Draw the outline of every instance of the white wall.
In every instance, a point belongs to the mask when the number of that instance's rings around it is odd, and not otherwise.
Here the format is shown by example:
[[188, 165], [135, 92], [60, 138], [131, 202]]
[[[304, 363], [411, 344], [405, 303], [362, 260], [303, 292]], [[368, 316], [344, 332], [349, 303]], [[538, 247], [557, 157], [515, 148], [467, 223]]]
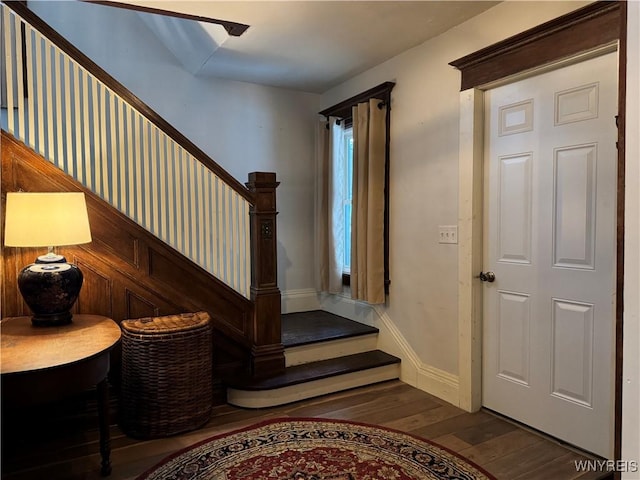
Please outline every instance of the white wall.
[[29, 1], [30, 8], [89, 57], [146, 103], [236, 178], [244, 184], [250, 171], [275, 171], [281, 184], [278, 190], [279, 285], [282, 291], [313, 289], [313, 231], [315, 127], [319, 96], [241, 82], [197, 77], [185, 71], [179, 62], [156, 38], [135, 12], [74, 1]]
[[[640, 130], [640, 94], [638, 86], [640, 85], [640, 1], [627, 2], [628, 9], [627, 91], [626, 126], [626, 177], [625, 226], [625, 264], [623, 372], [623, 414], [622, 437], [622, 459], [629, 462], [634, 461], [639, 469], [640, 465], [640, 305], [640, 194], [638, 186], [640, 178], [640, 140], [638, 134]], [[628, 472], [623, 475], [624, 480], [640, 479], [640, 471]]]
[[457, 245], [438, 244], [438, 225], [457, 225], [458, 207], [459, 72], [447, 64], [458, 58], [582, 6], [587, 2], [505, 2], [447, 32], [364, 73], [325, 93], [320, 101], [322, 109], [385, 81], [396, 81], [391, 103], [390, 269], [391, 287], [385, 314], [391, 319], [423, 363], [452, 374], [458, 373], [457, 290]]

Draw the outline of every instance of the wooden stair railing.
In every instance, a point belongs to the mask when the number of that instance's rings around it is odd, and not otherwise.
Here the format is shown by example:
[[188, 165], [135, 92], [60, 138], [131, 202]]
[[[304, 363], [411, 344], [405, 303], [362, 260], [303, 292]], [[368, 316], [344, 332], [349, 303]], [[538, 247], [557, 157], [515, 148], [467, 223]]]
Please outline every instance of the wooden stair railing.
[[[166, 242], [158, 241], [163, 246], [162, 251], [172, 251], [171, 255], [164, 255], [172, 261], [165, 264], [154, 264], [153, 259], [140, 252], [135, 253], [139, 268], [156, 268], [155, 273], [162, 271], [170, 278], [171, 262], [175, 261], [189, 272], [198, 272], [195, 276], [204, 283], [196, 286], [190, 285], [184, 290], [185, 284], [174, 278], [177, 291], [184, 291], [184, 306], [193, 304], [191, 296], [200, 291], [210, 292], [212, 299], [225, 298], [221, 301], [225, 306], [221, 312], [215, 312], [215, 302], [207, 308], [214, 322], [216, 345], [220, 348], [219, 354], [225, 356], [225, 360], [219, 363], [227, 370], [239, 369], [256, 377], [265, 377], [284, 371], [284, 351], [280, 337], [280, 292], [277, 285], [276, 228], [276, 215], [275, 190], [278, 184], [273, 173], [253, 173], [249, 175], [249, 182], [244, 186], [165, 120], [54, 30], [21, 2], [1, 2], [13, 11], [27, 26], [28, 31], [35, 31], [54, 45], [61, 52], [87, 72], [104, 86], [105, 96], [112, 93], [132, 108], [155, 129], [176, 145], [171, 150], [180, 151], [179, 157], [193, 159], [215, 176], [215, 181], [221, 180], [228, 189], [249, 205], [248, 209], [250, 273], [251, 281], [248, 293], [240, 294], [229, 286], [229, 282], [214, 281], [215, 277], [208, 272], [203, 277], [198, 266], [185, 259], [186, 263], [175, 259], [179, 256]], [[4, 152], [2, 160], [4, 172], [5, 167], [14, 172], [10, 178], [16, 180], [11, 182], [2, 179], [3, 192], [21, 188], [26, 191], [37, 191], [39, 187], [53, 189], [51, 185], [42, 184], [43, 179], [21, 183], [15, 179], [23, 179], [24, 170], [19, 167], [27, 155], [22, 148], [20, 153], [12, 153], [12, 167], [6, 167]], [[16, 265], [11, 268], [6, 268], [9, 260], [5, 259], [2, 294], [3, 305], [2, 316], [26, 313], [25, 306], [16, 301], [5, 303], [14, 293], [9, 292]], [[116, 308], [112, 310], [110, 316], [119, 321], [129, 316], [143, 312], [148, 315], [156, 310], [163, 312], [172, 308], [140, 308], [138, 312], [132, 303], [128, 308]], [[3, 152], [7, 141], [14, 149], [26, 139], [15, 139], [3, 132]], [[239, 201], [225, 193], [217, 195], [227, 204], [238, 205]], [[13, 27], [16, 37], [15, 43], [24, 42], [24, 28]], [[236, 309], [242, 311], [242, 316], [226, 312], [227, 304], [234, 305]], [[235, 239], [238, 227], [232, 224], [232, 232], [227, 234], [226, 244], [231, 239]], [[184, 178], [190, 178], [192, 167], [183, 167]], [[120, 215], [116, 223], [118, 225], [133, 216]], [[93, 192], [92, 186], [83, 182], [81, 188], [87, 192]], [[71, 188], [67, 183], [58, 181], [57, 185], [63, 190]], [[61, 136], [56, 129], [57, 141], [62, 143], [69, 140]], [[114, 261], [113, 270], [119, 269], [119, 262], [107, 256], [109, 262]], [[13, 96], [9, 95], [9, 109], [20, 110], [13, 106]], [[126, 177], [122, 166], [119, 173], [121, 184]], [[181, 193], [187, 198], [188, 186], [183, 186]], [[110, 192], [98, 192], [102, 198], [108, 197]], [[113, 231], [114, 241], [124, 241]], [[234, 218], [243, 214], [241, 209], [233, 213]], [[154, 158], [150, 158], [144, 166], [153, 165]], [[80, 311], [89, 313], [80, 301]], [[158, 233], [146, 228], [150, 237]], [[152, 275], [143, 276], [142, 283], [150, 279]], [[231, 258], [231, 262], [241, 263], [241, 260]], [[213, 205], [206, 207], [213, 211], [217, 208]], [[62, 151], [61, 147], [51, 148], [47, 149]], [[104, 249], [97, 248], [96, 252], [104, 253]], [[24, 87], [37, 88], [32, 83]], [[153, 292], [155, 287], [144, 286]], [[127, 137], [120, 135], [117, 139], [122, 140]], [[101, 182], [97, 182], [96, 188], [101, 188]], [[34, 259], [22, 258], [30, 263]], [[5, 18], [5, 27], [10, 26]], [[159, 298], [166, 298], [163, 292]], [[27, 150], [36, 148], [29, 145]], [[156, 134], [149, 129], [151, 136]], [[96, 91], [101, 92], [102, 85]], [[109, 133], [115, 138], [115, 132]], [[6, 255], [12, 259], [15, 255]], [[229, 269], [229, 260], [225, 260]], [[30, 130], [28, 135], [35, 135]], [[52, 136], [51, 129], [47, 135]], [[113, 167], [112, 173], [118, 171]], [[30, 48], [41, 48], [37, 45]], [[9, 29], [5, 28], [5, 36]], [[179, 224], [175, 230], [181, 229]], [[80, 116], [80, 111], [74, 114]], [[130, 279], [136, 275], [130, 274]], [[71, 148], [68, 144], [65, 149]]]

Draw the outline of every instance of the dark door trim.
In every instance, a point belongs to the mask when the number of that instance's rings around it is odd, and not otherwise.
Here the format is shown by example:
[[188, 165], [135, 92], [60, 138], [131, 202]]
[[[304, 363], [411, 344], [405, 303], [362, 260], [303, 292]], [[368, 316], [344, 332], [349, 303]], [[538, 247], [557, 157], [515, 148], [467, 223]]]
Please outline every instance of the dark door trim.
[[621, 34], [620, 27], [621, 10], [625, 10], [619, 2], [596, 2], [570, 13], [562, 16], [502, 41], [450, 62], [450, 64], [461, 71], [461, 90], [479, 86], [520, 73], [566, 58], [572, 57], [618, 40]]

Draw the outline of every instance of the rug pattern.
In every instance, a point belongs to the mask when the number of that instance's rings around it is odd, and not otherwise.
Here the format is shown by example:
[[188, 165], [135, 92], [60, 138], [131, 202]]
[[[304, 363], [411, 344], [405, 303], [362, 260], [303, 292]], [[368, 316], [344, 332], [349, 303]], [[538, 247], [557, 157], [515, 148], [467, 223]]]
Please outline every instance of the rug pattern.
[[209, 439], [168, 458], [160, 465], [140, 476], [138, 480], [367, 480], [489, 480], [493, 477], [459, 456], [431, 442], [400, 432], [369, 425], [333, 420], [311, 419], [275, 419], [241, 430]]

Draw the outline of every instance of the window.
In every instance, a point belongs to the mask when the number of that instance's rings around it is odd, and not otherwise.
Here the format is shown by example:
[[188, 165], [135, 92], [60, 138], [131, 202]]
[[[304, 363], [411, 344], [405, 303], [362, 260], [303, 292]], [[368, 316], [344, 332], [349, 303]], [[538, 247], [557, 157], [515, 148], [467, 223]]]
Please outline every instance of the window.
[[388, 287], [390, 283], [389, 274], [389, 191], [388, 187], [389, 163], [390, 111], [391, 92], [396, 83], [386, 82], [368, 90], [324, 110], [319, 113], [327, 118], [335, 117], [343, 120], [345, 125], [344, 138], [344, 158], [348, 158], [344, 177], [346, 178], [345, 192], [348, 199], [344, 201], [344, 213], [345, 221], [344, 236], [343, 284], [350, 285], [351, 249], [351, 207], [353, 172], [353, 132], [351, 127], [352, 123], [352, 107], [359, 103], [366, 102], [372, 99], [379, 99], [387, 105], [386, 134], [387, 141], [385, 158], [385, 185], [384, 200], [385, 204], [384, 223], [384, 268], [385, 290], [388, 294]]

